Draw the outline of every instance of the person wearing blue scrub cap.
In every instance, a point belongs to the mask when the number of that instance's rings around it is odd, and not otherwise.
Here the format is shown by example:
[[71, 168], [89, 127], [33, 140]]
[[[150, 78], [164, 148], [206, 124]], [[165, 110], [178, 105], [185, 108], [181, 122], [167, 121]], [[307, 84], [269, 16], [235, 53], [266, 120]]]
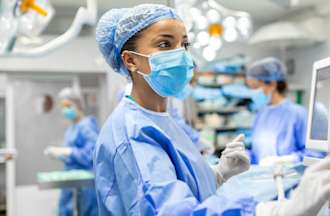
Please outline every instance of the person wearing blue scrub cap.
[[[85, 116], [83, 111], [82, 96], [72, 88], [67, 87], [61, 90], [58, 96], [60, 100], [63, 116], [70, 124], [65, 133], [64, 140], [64, 147], [50, 146], [46, 148], [44, 153], [49, 157], [60, 160], [64, 162], [64, 169], [69, 171], [70, 170], [78, 169], [87, 170], [92, 170], [93, 166], [92, 156], [99, 131], [95, 117], [91, 116]], [[79, 195], [79, 209], [82, 216], [95, 216], [98, 214], [97, 205], [96, 193], [94, 188], [81, 188]], [[73, 216], [73, 192], [69, 189], [65, 189], [61, 191], [59, 203], [59, 209], [58, 216]]]
[[[221, 203], [226, 201], [215, 194], [218, 185], [223, 183], [232, 176], [248, 169], [249, 163], [241, 136], [231, 143], [222, 159], [222, 163], [212, 169], [204, 159], [185, 130], [169, 112], [167, 108], [169, 97], [181, 97], [193, 75], [194, 64], [192, 58], [187, 50], [189, 45], [186, 30], [183, 23], [174, 10], [166, 6], [153, 4], [144, 4], [133, 8], [111, 10], [103, 15], [97, 26], [96, 37], [101, 52], [108, 63], [116, 72], [129, 77], [133, 84], [132, 93], [128, 96], [123, 98], [103, 127], [98, 140], [94, 158], [95, 163], [96, 185], [100, 215], [145, 215], [168, 214], [172, 211], [172, 215], [192, 214], [201, 211], [211, 212], [215, 211], [220, 213], [226, 210], [226, 206], [221, 207]], [[240, 206], [237, 202], [231, 201], [231, 203]]]
[[254, 91], [252, 98], [258, 111], [253, 127], [252, 134], [252, 162], [263, 165], [272, 165], [277, 162], [297, 162], [302, 160], [304, 156], [323, 156], [319, 154], [305, 149], [305, 142], [307, 118], [307, 112], [302, 106], [295, 104], [286, 98], [287, 85], [286, 78], [286, 69], [283, 63], [279, 60], [273, 57], [268, 57], [254, 63], [247, 69], [247, 83]]
[[193, 62], [188, 50], [189, 43], [185, 26], [174, 10], [166, 6], [154, 4], [144, 4], [131, 8], [110, 10], [101, 17], [96, 30], [96, 38], [101, 52], [108, 63], [115, 71], [128, 77], [133, 83], [132, 93], [122, 99], [103, 126], [99, 135], [94, 155], [95, 182], [100, 216], [111, 215], [197, 215], [201, 216], [214, 215], [254, 215], [255, 209], [255, 203], [250, 196], [245, 199], [234, 197], [226, 197], [216, 193], [217, 188], [232, 176], [248, 170], [250, 162], [243, 143], [244, 136], [240, 136], [226, 146], [224, 152], [217, 165], [210, 167], [194, 145], [192, 140], [170, 115], [167, 109], [167, 101], [169, 97], [179, 97], [185, 89], [192, 76]]

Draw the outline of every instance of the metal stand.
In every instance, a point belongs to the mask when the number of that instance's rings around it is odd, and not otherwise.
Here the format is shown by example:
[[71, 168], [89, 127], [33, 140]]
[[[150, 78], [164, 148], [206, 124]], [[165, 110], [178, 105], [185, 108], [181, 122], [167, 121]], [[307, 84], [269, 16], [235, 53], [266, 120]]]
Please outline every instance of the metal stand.
[[79, 188], [74, 188], [76, 189], [72, 189], [73, 193], [73, 215], [76, 216], [80, 216], [81, 214], [80, 206], [80, 202], [79, 198], [80, 192]]

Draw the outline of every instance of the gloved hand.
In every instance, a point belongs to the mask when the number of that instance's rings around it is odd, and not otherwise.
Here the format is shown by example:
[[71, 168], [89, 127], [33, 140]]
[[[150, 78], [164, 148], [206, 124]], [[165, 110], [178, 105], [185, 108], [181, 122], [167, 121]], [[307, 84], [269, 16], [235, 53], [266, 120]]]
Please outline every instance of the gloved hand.
[[11, 160], [15, 159], [15, 158], [17, 155], [17, 151], [14, 149], [0, 149], [0, 163], [1, 163]]
[[59, 159], [67, 157], [71, 155], [72, 151], [73, 150], [69, 147], [62, 147], [48, 146], [44, 151], [44, 153], [45, 155], [55, 159]]
[[322, 161], [307, 169], [299, 185], [296, 190], [295, 190], [291, 199], [279, 202], [261, 203], [257, 206], [257, 216], [288, 216], [286, 215], [295, 216], [316, 216], [322, 208], [330, 198], [330, 158], [327, 158], [322, 160]]
[[291, 154], [293, 155], [277, 156], [272, 156], [264, 158], [261, 161], [260, 159], [259, 165], [262, 166], [266, 167], [269, 166], [273, 166], [277, 164], [281, 164], [292, 163], [299, 161], [299, 159], [297, 155]]
[[245, 137], [244, 134], [241, 134], [235, 138], [231, 143], [227, 144], [225, 149], [223, 152], [218, 164], [216, 166], [212, 167], [214, 172], [215, 172], [217, 178], [218, 186], [222, 185], [223, 183], [233, 176], [241, 173], [248, 170], [250, 166], [250, 161], [247, 153], [245, 150], [244, 144], [243, 142]]

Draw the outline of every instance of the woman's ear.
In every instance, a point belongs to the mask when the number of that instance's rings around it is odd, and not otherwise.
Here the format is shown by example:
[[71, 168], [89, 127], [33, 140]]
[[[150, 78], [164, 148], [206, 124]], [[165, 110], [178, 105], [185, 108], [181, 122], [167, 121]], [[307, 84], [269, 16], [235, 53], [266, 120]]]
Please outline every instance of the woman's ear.
[[122, 52], [122, 59], [124, 63], [128, 69], [130, 71], [131, 71], [135, 72], [137, 69], [136, 61], [135, 60], [135, 56], [131, 53], [128, 51], [126, 50]]
[[272, 89], [272, 91], [276, 91], [277, 87], [277, 81], [272, 81], [270, 85]]

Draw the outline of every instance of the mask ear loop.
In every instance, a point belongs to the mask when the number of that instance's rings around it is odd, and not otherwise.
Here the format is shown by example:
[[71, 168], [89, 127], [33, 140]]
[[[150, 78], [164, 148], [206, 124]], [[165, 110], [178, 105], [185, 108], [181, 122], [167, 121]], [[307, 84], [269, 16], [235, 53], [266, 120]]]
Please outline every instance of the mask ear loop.
[[[143, 54], [133, 51], [126, 50], [129, 52], [133, 54], [148, 58], [151, 56]], [[138, 70], [135, 71], [135, 72], [145, 77], [149, 75], [147, 74], [146, 74]], [[123, 53], [121, 56], [123, 62]]]

